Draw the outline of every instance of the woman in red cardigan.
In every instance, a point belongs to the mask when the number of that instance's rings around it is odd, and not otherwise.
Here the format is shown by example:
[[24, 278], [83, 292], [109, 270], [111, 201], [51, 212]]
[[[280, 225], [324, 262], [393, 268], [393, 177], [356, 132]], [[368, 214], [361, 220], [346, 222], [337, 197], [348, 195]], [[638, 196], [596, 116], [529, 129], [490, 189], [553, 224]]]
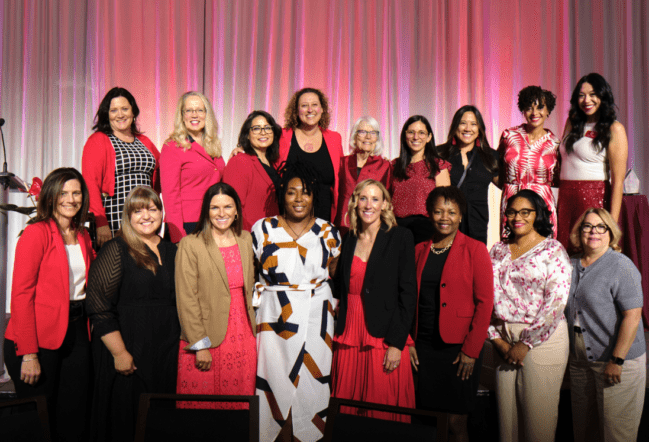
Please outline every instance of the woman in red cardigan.
[[275, 168], [275, 164], [279, 155], [279, 141], [283, 131], [271, 115], [264, 111], [256, 110], [249, 114], [242, 126], [237, 144], [242, 148], [244, 153], [230, 158], [224, 172], [223, 182], [229, 184], [235, 189], [241, 200], [242, 208], [243, 229], [249, 231], [254, 223], [258, 220], [266, 217], [278, 215], [279, 211], [276, 194], [276, 187], [279, 181], [279, 176]]
[[84, 147], [82, 157], [82, 173], [87, 182], [90, 199], [90, 211], [95, 215], [96, 241], [98, 247], [112, 238], [114, 233], [120, 228], [122, 211], [125, 199], [131, 190], [139, 185], [144, 185], [157, 188], [157, 174], [159, 153], [153, 143], [139, 131], [136, 121], [140, 111], [132, 94], [124, 88], [114, 87], [103, 97], [95, 118], [94, 133], [89, 138]]
[[418, 302], [413, 335], [415, 347], [410, 347], [412, 365], [419, 374], [418, 389], [418, 407], [450, 413], [450, 431], [456, 440], [468, 440], [467, 415], [473, 408], [479, 382], [482, 359], [482, 349], [485, 341], [493, 307], [493, 279], [491, 261], [485, 244], [462, 234], [458, 230], [462, 217], [466, 210], [466, 199], [455, 186], [436, 187], [427, 197], [426, 207], [435, 232], [430, 240], [418, 244], [415, 251], [418, 287]]
[[162, 149], [160, 160], [161, 184], [165, 210], [165, 220], [168, 226], [172, 242], [177, 243], [181, 238], [194, 231], [199, 218], [203, 195], [209, 187], [221, 181], [225, 163], [221, 155], [221, 144], [217, 136], [218, 126], [213, 109], [207, 97], [198, 92], [191, 91], [182, 95], [179, 99], [174, 119], [174, 129]]
[[11, 316], [6, 330], [4, 346], [5, 362], [19, 398], [45, 395], [47, 399], [54, 440], [78, 441], [85, 440], [86, 411], [90, 369], [89, 335], [85, 310], [85, 284], [89, 268], [94, 256], [89, 234], [84, 227], [89, 207], [89, 193], [82, 175], [74, 168], [60, 168], [51, 172], [44, 181], [37, 208], [36, 222], [26, 227], [17, 244], [12, 285]]

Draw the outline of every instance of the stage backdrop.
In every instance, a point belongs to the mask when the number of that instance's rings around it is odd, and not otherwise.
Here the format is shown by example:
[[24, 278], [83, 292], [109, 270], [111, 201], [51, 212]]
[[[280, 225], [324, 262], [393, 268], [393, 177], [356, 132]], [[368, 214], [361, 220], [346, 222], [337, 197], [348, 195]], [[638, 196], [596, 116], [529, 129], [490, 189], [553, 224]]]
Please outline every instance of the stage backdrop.
[[[641, 180], [649, 180], [649, 155], [643, 142], [649, 133], [649, 7], [645, 0], [547, 0], [539, 3], [520, 0], [476, 1], [352, 0], [168, 1], [144, 0], [104, 1], [52, 0], [0, 0], [0, 48], [0, 116], [8, 121], [5, 125], [9, 170], [29, 181], [63, 165], [80, 168], [82, 150], [100, 99], [116, 84], [132, 91], [141, 110], [139, 127], [160, 148], [172, 129], [172, 118], [178, 97], [187, 90], [202, 90], [215, 107], [226, 158], [235, 145], [239, 127], [250, 110], [265, 109], [283, 122], [283, 111], [290, 94], [304, 86], [320, 87], [327, 95], [333, 108], [332, 127], [348, 141], [350, 125], [361, 115], [373, 115], [380, 123], [388, 157], [396, 157], [401, 126], [411, 114], [423, 114], [431, 120], [437, 143], [444, 141], [454, 110], [467, 103], [478, 105], [485, 118], [490, 142], [495, 146], [503, 129], [524, 121], [516, 106], [517, 91], [528, 85], [539, 85], [557, 94], [557, 105], [546, 126], [560, 136], [567, 114], [571, 91], [580, 76], [596, 70], [610, 81], [619, 107], [618, 119], [627, 127], [630, 149], [629, 166], [634, 166]], [[10, 215], [7, 267], [9, 285], [16, 237], [26, 218]], [[28, 203], [22, 194], [11, 194], [11, 203]]]

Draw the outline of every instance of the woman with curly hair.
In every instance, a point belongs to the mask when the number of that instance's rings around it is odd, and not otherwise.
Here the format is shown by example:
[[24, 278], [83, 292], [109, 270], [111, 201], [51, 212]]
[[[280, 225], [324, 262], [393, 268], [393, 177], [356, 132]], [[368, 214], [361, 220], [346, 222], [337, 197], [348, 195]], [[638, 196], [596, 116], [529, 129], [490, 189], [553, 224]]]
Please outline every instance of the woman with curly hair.
[[574, 251], [569, 242], [570, 231], [575, 222], [587, 208], [592, 207], [609, 209], [613, 219], [617, 222], [620, 214], [628, 154], [628, 142], [624, 126], [616, 120], [616, 107], [611, 87], [600, 74], [592, 73], [582, 77], [577, 84], [571, 96], [571, 107], [564, 131], [563, 141], [560, 150], [561, 165], [558, 209], [559, 217], [558, 240], [570, 251]]
[[557, 165], [557, 156], [560, 140], [549, 130], [543, 126], [556, 104], [556, 97], [553, 93], [538, 86], [527, 86], [520, 91], [518, 97], [518, 107], [527, 122], [519, 126], [506, 129], [502, 134], [498, 149], [500, 156], [500, 175], [498, 183], [503, 190], [501, 204], [501, 227], [504, 238], [506, 236], [507, 222], [505, 212], [509, 198], [521, 190], [530, 189], [537, 193], [543, 198], [550, 213], [550, 221], [553, 226], [552, 236], [556, 237], [557, 226], [555, 204], [551, 188], [554, 178]]

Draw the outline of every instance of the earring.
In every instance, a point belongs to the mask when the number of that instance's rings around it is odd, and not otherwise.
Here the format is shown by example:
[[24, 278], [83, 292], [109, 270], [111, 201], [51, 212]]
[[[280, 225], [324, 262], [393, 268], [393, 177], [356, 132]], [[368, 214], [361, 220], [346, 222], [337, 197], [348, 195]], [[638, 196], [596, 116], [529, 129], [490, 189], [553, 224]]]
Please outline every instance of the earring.
[[454, 136], [451, 143], [452, 145], [456, 145], [457, 144], [456, 139]]
[[236, 221], [238, 218], [238, 214], [235, 213], [234, 220]]
[[481, 138], [477, 138], [475, 144], [478, 148], [479, 147], [481, 146], [480, 139]]

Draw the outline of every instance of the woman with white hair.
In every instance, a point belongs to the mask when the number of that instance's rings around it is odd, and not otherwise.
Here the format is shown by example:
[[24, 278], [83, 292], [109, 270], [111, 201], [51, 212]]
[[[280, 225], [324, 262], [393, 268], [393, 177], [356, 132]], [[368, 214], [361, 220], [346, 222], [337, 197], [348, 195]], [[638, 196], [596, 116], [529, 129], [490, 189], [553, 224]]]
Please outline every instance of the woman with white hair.
[[349, 230], [350, 221], [347, 215], [349, 200], [357, 184], [367, 179], [373, 179], [380, 182], [389, 189], [391, 170], [389, 161], [381, 156], [383, 145], [377, 120], [370, 116], [363, 116], [356, 121], [352, 128], [349, 141], [351, 153], [341, 159], [341, 163], [339, 171], [339, 187], [337, 212], [334, 224], [338, 227], [342, 235]]
[[163, 147], [160, 155], [161, 187], [165, 208], [165, 220], [168, 225], [172, 242], [176, 243], [195, 229], [200, 214], [202, 198], [208, 188], [222, 180], [225, 163], [221, 155], [221, 143], [217, 136], [218, 126], [213, 109], [208, 99], [200, 92], [190, 91], [182, 95], [178, 102], [174, 120], [174, 129]]

